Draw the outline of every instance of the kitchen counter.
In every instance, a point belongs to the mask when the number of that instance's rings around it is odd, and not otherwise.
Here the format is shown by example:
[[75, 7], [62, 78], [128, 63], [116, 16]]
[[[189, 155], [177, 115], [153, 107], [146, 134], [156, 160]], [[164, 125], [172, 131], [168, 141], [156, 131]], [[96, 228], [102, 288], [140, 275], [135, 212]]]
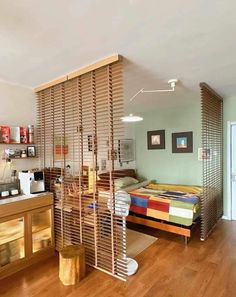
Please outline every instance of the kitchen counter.
[[54, 251], [53, 206], [53, 194], [49, 192], [44, 192], [42, 193], [27, 195], [19, 195], [14, 197], [6, 198], [0, 200], [0, 279], [4, 278], [43, 259], [45, 259], [53, 255]]
[[0, 198], [0, 205], [3, 205], [15, 202], [23, 201], [23, 200], [35, 198], [40, 197], [47, 196], [52, 193], [48, 192], [44, 192], [42, 193], [33, 194], [25, 195], [18, 195], [14, 197]]
[[18, 196], [1, 199], [0, 200], [0, 219], [4, 217], [16, 214], [21, 212], [28, 211], [33, 209], [42, 207], [48, 205], [52, 205], [53, 203], [53, 194], [49, 192], [43, 192], [43, 193], [24, 195], [18, 195]]

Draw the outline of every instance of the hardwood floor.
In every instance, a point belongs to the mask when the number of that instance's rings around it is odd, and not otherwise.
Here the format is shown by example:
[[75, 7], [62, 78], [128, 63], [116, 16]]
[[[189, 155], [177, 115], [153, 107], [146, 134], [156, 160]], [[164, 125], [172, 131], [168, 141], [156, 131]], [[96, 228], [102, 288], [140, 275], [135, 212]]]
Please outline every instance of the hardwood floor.
[[90, 269], [87, 277], [76, 286], [68, 287], [64, 287], [60, 282], [58, 276], [58, 258], [54, 257], [44, 262], [42, 262], [3, 280], [0, 283], [0, 297], [7, 297], [85, 297], [181, 297], [236, 297], [236, 222], [225, 221], [221, 220], [218, 224], [211, 236], [204, 242], [200, 242], [196, 234], [186, 247], [179, 236], [168, 234], [155, 230], [142, 228], [145, 232], [160, 237], [155, 243], [136, 257], [139, 264], [139, 270], [136, 275], [129, 278], [127, 282], [123, 282], [96, 270]]

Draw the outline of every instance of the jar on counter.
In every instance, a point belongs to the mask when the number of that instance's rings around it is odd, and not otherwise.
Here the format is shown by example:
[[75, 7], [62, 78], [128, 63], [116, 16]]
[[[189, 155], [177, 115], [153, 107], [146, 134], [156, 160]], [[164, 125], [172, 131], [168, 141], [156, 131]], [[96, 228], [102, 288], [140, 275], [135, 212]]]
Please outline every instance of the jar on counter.
[[27, 158], [27, 154], [25, 149], [22, 149], [21, 152], [21, 158]]
[[29, 125], [28, 128], [29, 140], [27, 141], [31, 144], [34, 143], [34, 125]]

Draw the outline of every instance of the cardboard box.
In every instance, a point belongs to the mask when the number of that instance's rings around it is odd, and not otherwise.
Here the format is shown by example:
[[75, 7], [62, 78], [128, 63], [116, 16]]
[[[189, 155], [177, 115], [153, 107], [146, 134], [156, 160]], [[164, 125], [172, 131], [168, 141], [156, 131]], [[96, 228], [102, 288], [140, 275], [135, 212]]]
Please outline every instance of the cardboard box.
[[20, 127], [20, 142], [23, 143], [27, 144], [28, 142], [28, 127]]
[[1, 137], [0, 142], [5, 143], [10, 143], [10, 127], [8, 126], [0, 126], [1, 131], [0, 135], [1, 133]]

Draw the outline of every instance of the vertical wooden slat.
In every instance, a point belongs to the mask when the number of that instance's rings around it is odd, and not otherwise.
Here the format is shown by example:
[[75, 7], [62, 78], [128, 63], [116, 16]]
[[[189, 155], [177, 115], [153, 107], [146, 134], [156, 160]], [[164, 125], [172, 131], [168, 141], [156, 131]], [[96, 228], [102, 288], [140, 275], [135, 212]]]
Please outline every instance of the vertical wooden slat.
[[[61, 94], [60, 101], [60, 115], [61, 119], [60, 120], [61, 124], [60, 129], [61, 127], [60, 136], [60, 147], [62, 148], [65, 144], [65, 100], [64, 87], [64, 83], [63, 83], [59, 85], [60, 87]], [[62, 247], [66, 246], [65, 245], [65, 241], [64, 234], [65, 236], [64, 223], [64, 212], [65, 192], [65, 185], [66, 184], [62, 183], [61, 188], [61, 235], [61, 239]], [[64, 153], [63, 149], [61, 149], [60, 153], [61, 165], [60, 163], [61, 172], [61, 176], [63, 176], [64, 178], [65, 166], [65, 162]]]
[[[125, 218], [115, 215], [116, 206], [121, 207], [115, 198], [114, 177], [113, 171], [120, 166], [118, 158], [118, 140], [124, 136], [123, 125], [119, 118], [123, 115], [123, 93], [122, 62], [117, 62], [84, 74], [38, 92], [38, 116], [40, 156], [45, 171], [46, 187], [54, 193], [54, 201], [55, 209], [54, 214], [56, 247], [58, 251], [65, 245], [81, 243], [85, 244], [87, 264], [125, 280], [127, 272], [126, 247], [126, 229]], [[108, 193], [111, 203], [109, 210], [107, 203], [103, 201], [96, 182], [101, 171], [101, 160], [106, 161], [110, 178], [104, 181], [104, 187], [109, 189]], [[62, 180], [61, 184], [55, 183], [59, 176]], [[60, 146], [56, 151], [55, 144]], [[90, 148], [88, 141], [92, 142]]]
[[79, 108], [78, 119], [79, 143], [79, 215], [80, 221], [79, 219], [80, 229], [80, 242], [83, 243], [83, 232], [82, 223], [83, 225], [82, 216], [82, 195], [84, 194], [83, 183], [81, 179], [83, 169], [83, 149], [84, 151], [83, 142], [83, 126], [82, 107], [82, 102], [81, 83], [81, 78], [79, 77], [77, 79], [76, 77], [77, 92]]
[[205, 83], [200, 83], [201, 93], [202, 117], [202, 148], [205, 150], [210, 150], [210, 159], [203, 159], [203, 193], [201, 201], [201, 240], [205, 240], [223, 213], [223, 101], [221, 97]]
[[110, 184], [110, 191], [111, 209], [112, 207], [111, 216], [111, 243], [112, 263], [112, 272], [114, 275], [115, 271], [115, 256], [114, 251], [115, 253], [114, 238], [114, 217], [115, 201], [114, 196], [115, 192], [114, 187], [114, 182], [112, 174], [114, 170], [114, 161], [112, 157], [113, 156], [114, 146], [114, 136], [113, 132], [114, 128], [113, 123], [113, 111], [112, 90], [112, 76], [111, 69], [110, 65], [107, 66], [108, 86], [108, 115], [109, 131], [108, 146], [109, 144], [108, 150], [110, 158], [109, 162]]
[[[93, 119], [92, 120], [93, 124], [92, 143], [92, 157], [93, 177], [93, 181], [97, 181], [97, 126], [96, 99], [96, 90], [95, 75], [95, 71], [91, 71], [91, 79], [92, 99], [92, 115]], [[94, 221], [93, 219], [94, 229], [94, 236], [95, 256], [95, 266], [99, 265], [98, 264], [98, 249], [97, 242], [98, 244], [97, 237], [97, 212], [96, 208], [98, 204], [97, 198], [98, 192], [97, 194], [97, 189], [96, 182], [94, 182], [93, 185], [93, 215]]]
[[55, 135], [54, 134], [54, 90], [53, 86], [50, 90], [51, 94], [50, 93], [51, 97], [50, 100], [51, 116], [50, 114], [51, 121], [51, 125], [50, 123], [51, 129], [51, 156], [50, 156], [52, 159], [52, 164], [49, 165], [53, 167], [55, 166], [54, 153], [54, 148], [55, 144], [54, 139]]

